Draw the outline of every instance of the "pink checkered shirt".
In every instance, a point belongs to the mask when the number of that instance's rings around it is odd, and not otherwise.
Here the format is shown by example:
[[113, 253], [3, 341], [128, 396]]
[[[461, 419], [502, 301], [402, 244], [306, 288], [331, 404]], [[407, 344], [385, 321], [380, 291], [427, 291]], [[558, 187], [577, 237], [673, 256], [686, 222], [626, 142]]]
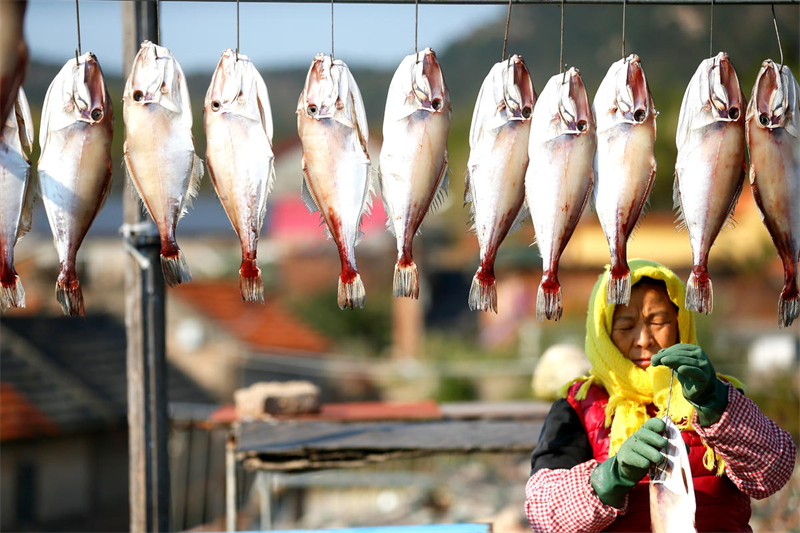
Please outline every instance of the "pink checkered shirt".
[[[709, 427], [701, 428], [695, 412], [693, 425], [698, 435], [726, 461], [726, 474], [741, 491], [756, 499], [766, 498], [784, 486], [792, 475], [796, 454], [796, 447], [789, 434], [764, 415], [751, 400], [729, 385], [728, 406], [719, 421]], [[590, 476], [599, 463], [593, 459], [569, 469], [541, 469], [531, 476], [526, 485], [526, 514], [532, 530], [537, 533], [596, 532], [602, 531], [627, 510], [627, 495], [620, 509], [603, 504], [590, 486]]]

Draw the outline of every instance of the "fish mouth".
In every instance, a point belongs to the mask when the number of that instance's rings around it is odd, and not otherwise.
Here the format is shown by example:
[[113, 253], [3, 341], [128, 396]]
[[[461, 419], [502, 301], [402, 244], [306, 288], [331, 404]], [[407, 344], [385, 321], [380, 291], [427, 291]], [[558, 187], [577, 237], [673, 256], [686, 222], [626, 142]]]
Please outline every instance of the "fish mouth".
[[531, 119], [536, 97], [529, 71], [521, 55], [514, 54], [508, 60], [510, 79], [506, 85], [505, 104], [510, 113], [510, 120], [526, 121]]
[[83, 83], [88, 94], [88, 106], [82, 110], [78, 120], [91, 124], [99, 122], [105, 117], [106, 99], [106, 91], [102, 71], [95, 55], [91, 52], [86, 54], [86, 59], [82, 64], [78, 63], [78, 68], [82, 68]]
[[709, 77], [711, 94], [710, 98], [712, 111], [716, 119], [722, 121], [736, 122], [743, 119], [745, 103], [737, 75], [728, 54], [721, 52], [714, 58]]
[[650, 114], [650, 95], [644, 71], [641, 65], [641, 61], [637, 55], [633, 54], [626, 58], [627, 69], [626, 76], [626, 87], [628, 91], [628, 95], [631, 99], [630, 106], [622, 114], [624, 119], [628, 122], [634, 124], [639, 124], [644, 122]]
[[334, 117], [335, 110], [345, 108], [337, 93], [334, 103], [329, 103], [331, 95], [335, 89], [331, 70], [333, 63], [331, 57], [321, 53], [313, 59], [304, 91], [304, 108], [297, 112], [302, 112], [313, 119], [319, 120]]
[[564, 75], [564, 80], [562, 83], [562, 96], [559, 107], [559, 112], [566, 129], [565, 133], [579, 135], [588, 132], [594, 124], [593, 116], [584, 85], [579, 70], [572, 66]]
[[439, 113], [444, 111], [447, 90], [443, 75], [435, 53], [431, 48], [427, 48], [418, 54], [413, 85], [413, 89], [419, 101], [419, 105], [420, 109], [433, 113]]
[[765, 60], [755, 84], [754, 96], [755, 114], [756, 121], [759, 127], [773, 129], [783, 126], [786, 116], [784, 112], [786, 107], [785, 96], [782, 86], [781, 73], [776, 63], [771, 60]]
[[230, 104], [236, 100], [241, 92], [240, 74], [237, 71], [236, 65], [239, 60], [245, 58], [245, 56], [236, 57], [235, 52], [231, 49], [226, 49], [222, 55], [213, 76], [207, 99], [207, 105], [210, 110], [215, 113], [223, 111], [227, 111]]

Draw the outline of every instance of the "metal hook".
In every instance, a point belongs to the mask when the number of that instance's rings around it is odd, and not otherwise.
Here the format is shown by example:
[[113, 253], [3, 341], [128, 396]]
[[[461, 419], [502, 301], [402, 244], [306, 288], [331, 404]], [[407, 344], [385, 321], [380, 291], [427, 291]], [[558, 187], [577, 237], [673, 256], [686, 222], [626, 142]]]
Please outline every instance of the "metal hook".
[[780, 54], [780, 58], [781, 70], [784, 66], [784, 57], [777, 21], [774, 4], [772, 4], [771, 7], [773, 19], [774, 26], [777, 40]]
[[81, 38], [80, 19], [79, 4], [79, 0], [75, 1], [76, 12], [77, 34], [76, 62], [79, 55], [82, 55], [81, 44]]
[[334, 0], [331, 0], [331, 59], [333, 62], [334, 54]]
[[713, 57], [713, 39], [714, 17], [714, 0], [711, 0], [710, 28], [710, 36], [709, 53], [709, 57]]
[[623, 0], [622, 5], [623, 3], [622, 24], [622, 58], [624, 59], [626, 56], [626, 41], [625, 37], [626, 25], [626, 12], [627, 0]]
[[415, 61], [417, 65], [419, 62], [418, 39], [419, 15], [419, 0], [415, 0], [415, 26], [414, 41]]
[[237, 37], [236, 42], [235, 61], [238, 62], [239, 60], [240, 38], [240, 4], [239, 0], [236, 0], [236, 35]]
[[510, 23], [511, 18], [512, 2], [514, 0], [509, 0], [507, 16], [504, 38], [503, 43], [503, 47], [501, 61], [506, 59], [507, 42], [508, 42]]
[[560, 43], [559, 66], [559, 73], [563, 72], [563, 67], [564, 65], [563, 60], [564, 38], [564, 13], [565, 1], [561, 0], [561, 8], [560, 31]]

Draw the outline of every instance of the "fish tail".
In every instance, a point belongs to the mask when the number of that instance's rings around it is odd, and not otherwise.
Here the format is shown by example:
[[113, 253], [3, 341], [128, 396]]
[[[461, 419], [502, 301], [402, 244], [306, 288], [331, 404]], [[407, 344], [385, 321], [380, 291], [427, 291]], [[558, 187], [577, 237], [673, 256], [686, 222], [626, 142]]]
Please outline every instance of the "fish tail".
[[394, 297], [406, 297], [418, 299], [419, 293], [419, 278], [416, 264], [412, 261], [406, 261], [400, 260], [395, 265], [393, 283], [393, 293]]
[[537, 320], [541, 322], [545, 319], [559, 321], [561, 318], [563, 310], [561, 287], [555, 271], [548, 270], [544, 272], [543, 277], [538, 289], [536, 313]]
[[492, 267], [486, 268], [482, 263], [472, 280], [469, 297], [469, 306], [471, 310], [490, 311], [497, 313], [497, 300], [496, 279]]
[[85, 317], [84, 303], [81, 286], [73, 268], [68, 268], [62, 270], [56, 283], [56, 298], [60, 304], [63, 312], [68, 316], [78, 316]]
[[17, 308], [26, 306], [25, 301], [25, 292], [18, 275], [14, 273], [12, 278], [8, 283], [4, 280], [0, 281], [0, 310], [5, 311], [10, 308], [14, 307]]
[[182, 251], [176, 245], [172, 245], [168, 250], [162, 244], [161, 257], [161, 265], [165, 281], [171, 286], [183, 283], [187, 283], [192, 281], [192, 276], [186, 259]]
[[710, 314], [713, 309], [713, 292], [712, 283], [707, 272], [707, 268], [703, 265], [694, 266], [688, 281], [687, 286], [685, 302], [686, 308], [692, 311]]
[[779, 327], [789, 327], [800, 314], [800, 293], [797, 282], [796, 271], [792, 262], [789, 268], [785, 269], [785, 276], [784, 287], [779, 298]]
[[254, 253], [252, 254], [247, 254], [243, 257], [239, 272], [239, 283], [240, 291], [243, 301], [264, 303], [264, 293], [261, 272], [258, 266]]
[[631, 286], [631, 276], [629, 268], [626, 261], [623, 261], [622, 264], [612, 264], [607, 285], [607, 305], [615, 304], [626, 305], [630, 302]]
[[338, 304], [341, 309], [346, 309], [363, 308], [365, 303], [365, 289], [359, 273], [349, 268], [344, 268], [340, 276], [338, 286]]

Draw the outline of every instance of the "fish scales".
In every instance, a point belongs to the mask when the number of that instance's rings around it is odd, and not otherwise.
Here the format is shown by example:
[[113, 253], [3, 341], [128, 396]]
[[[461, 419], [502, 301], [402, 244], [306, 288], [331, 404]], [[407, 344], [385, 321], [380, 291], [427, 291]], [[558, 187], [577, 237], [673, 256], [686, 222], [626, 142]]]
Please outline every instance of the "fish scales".
[[48, 88], [43, 107], [40, 134], [41, 155], [38, 164], [39, 186], [59, 257], [60, 269], [56, 285], [56, 296], [65, 314], [71, 316], [85, 316], [85, 310], [81, 286], [75, 269], [78, 249], [107, 196], [112, 176], [111, 147], [113, 135], [113, 109], [97, 58], [90, 52], [68, 61]]
[[33, 124], [27, 99], [21, 86], [18, 90], [16, 104], [13, 112], [9, 114], [0, 131], [0, 197], [2, 204], [0, 211], [0, 310], [4, 311], [12, 307], [25, 307], [25, 291], [14, 266], [14, 247], [19, 238], [30, 229], [32, 208], [36, 189], [30, 169], [30, 158], [33, 142]]
[[746, 137], [750, 155], [750, 181], [756, 203], [780, 257], [784, 268], [784, 286], [779, 297], [778, 308], [779, 326], [789, 327], [800, 314], [800, 294], [797, 283], [797, 265], [800, 252], [800, 140], [797, 133], [800, 128], [800, 105], [798, 101], [800, 86], [788, 67], [767, 60], [762, 65], [754, 86], [746, 116]]
[[543, 263], [543, 274], [537, 294], [537, 320], [560, 320], [563, 311], [562, 294], [558, 274], [559, 261], [580, 219], [592, 190], [594, 181], [593, 160], [597, 142], [595, 122], [579, 70], [573, 67], [563, 73], [551, 77], [541, 94], [533, 111], [529, 147], [530, 160], [525, 179], [527, 204], [532, 216], [538, 246]]
[[631, 283], [630, 272], [627, 262], [627, 243], [638, 222], [648, 200], [656, 172], [656, 162], [654, 152], [657, 113], [640, 59], [634, 54], [613, 63], [599, 87], [593, 103], [593, 110], [597, 123], [597, 149], [594, 163], [596, 180], [594, 191], [594, 204], [610, 250], [609, 282], [607, 286], [607, 303], [627, 305], [630, 299]]
[[4, 124], [12, 110], [18, 97], [18, 91], [22, 85], [28, 63], [29, 55], [28, 48], [23, 35], [24, 18], [27, 2], [23, 0], [0, 0], [0, 125]]
[[130, 178], [158, 229], [161, 245], [161, 265], [165, 281], [171, 286], [192, 281], [191, 273], [187, 262], [176, 241], [175, 233], [178, 222], [190, 205], [191, 198], [195, 196], [204, 172], [202, 162], [195, 152], [192, 134], [192, 115], [188, 88], [180, 65], [167, 48], [144, 41], [137, 54], [123, 94], [123, 106], [125, 125], [124, 161]]
[[649, 487], [651, 524], [653, 533], [687, 533], [696, 532], [695, 524], [696, 502], [688, 453], [679, 428], [668, 416], [663, 417], [666, 427], [664, 435], [668, 442], [662, 453], [665, 457], [663, 462], [651, 468]]
[[256, 259], [258, 239], [266, 212], [267, 198], [273, 185], [275, 176], [272, 140], [273, 128], [270, 103], [266, 84], [248, 57], [228, 49], [223, 52], [206, 95], [204, 106], [205, 128], [207, 140], [207, 163], [212, 182], [231, 223], [241, 242], [242, 260], [239, 271], [240, 289], [243, 300], [264, 302], [262, 277]]
[[396, 238], [398, 254], [394, 272], [393, 293], [395, 297], [418, 298], [419, 288], [418, 271], [412, 255], [413, 239], [431, 206], [440, 202], [447, 190], [447, 140], [451, 119], [450, 95], [433, 49], [427, 48], [422, 51], [405, 57], [393, 76], [388, 93], [383, 126], [383, 142], [379, 160], [381, 191], [386, 212], [388, 229]]
[[686, 90], [681, 107], [676, 138], [678, 152], [676, 162], [674, 192], [676, 203], [689, 234], [693, 258], [693, 269], [687, 284], [686, 307], [691, 310], [708, 314], [713, 311], [713, 288], [708, 272], [709, 252], [720, 231], [731, 216], [740, 193], [745, 174], [745, 136], [744, 127], [746, 100], [741, 90], [736, 73], [728, 55], [721, 51], [717, 56], [704, 60], [697, 69]]
[[343, 309], [363, 308], [365, 301], [365, 289], [357, 268], [355, 253], [362, 217], [368, 210], [372, 192], [370, 159], [367, 148], [368, 129], [362, 97], [354, 78], [344, 62], [321, 53], [313, 60], [297, 105], [298, 131], [302, 143], [303, 197], [311, 212], [319, 210], [329, 235], [336, 243], [342, 267], [338, 284], [338, 306]]
[[465, 191], [465, 202], [471, 202], [471, 215], [480, 248], [480, 264], [472, 282], [468, 301], [471, 309], [497, 312], [497, 296], [494, 266], [498, 249], [508, 233], [528, 215], [525, 206], [525, 174], [528, 164], [528, 146], [532, 116], [536, 95], [527, 67], [521, 55], [512, 55], [509, 59], [495, 64], [481, 86], [474, 111], [470, 131], [470, 150]]

